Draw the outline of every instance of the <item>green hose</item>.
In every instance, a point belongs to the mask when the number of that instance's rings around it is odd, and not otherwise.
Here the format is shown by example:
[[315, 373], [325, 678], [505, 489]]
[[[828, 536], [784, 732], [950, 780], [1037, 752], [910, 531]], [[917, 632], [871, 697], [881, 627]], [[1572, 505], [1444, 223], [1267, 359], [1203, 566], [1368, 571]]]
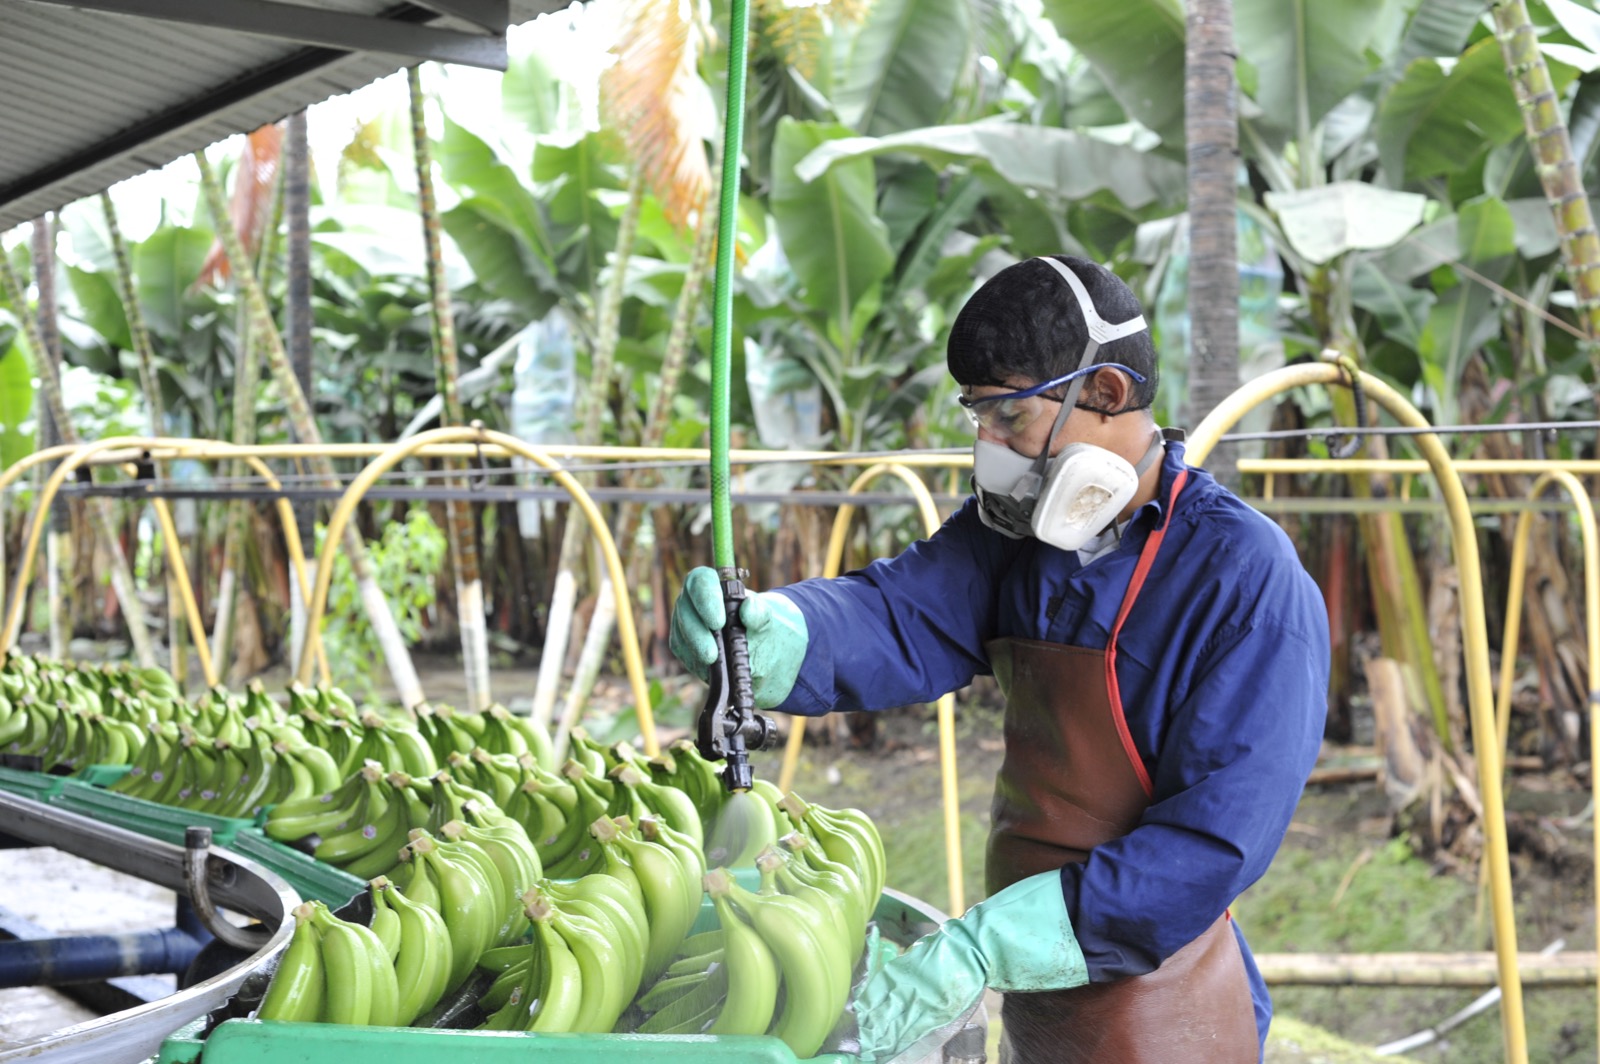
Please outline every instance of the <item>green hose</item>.
[[729, 482], [729, 410], [731, 389], [732, 281], [741, 162], [747, 56], [747, 0], [731, 0], [726, 110], [718, 220], [713, 308], [710, 426], [710, 448], [713, 539], [713, 561], [719, 570], [734, 569], [734, 557]]

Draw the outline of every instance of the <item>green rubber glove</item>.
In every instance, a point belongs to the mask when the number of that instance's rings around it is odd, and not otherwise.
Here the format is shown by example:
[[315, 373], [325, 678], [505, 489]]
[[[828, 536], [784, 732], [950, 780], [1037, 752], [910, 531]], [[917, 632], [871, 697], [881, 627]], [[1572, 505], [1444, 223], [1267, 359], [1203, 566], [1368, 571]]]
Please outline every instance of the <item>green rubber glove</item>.
[[[755, 706], [768, 709], [781, 703], [792, 689], [803, 661], [809, 640], [805, 617], [794, 603], [778, 592], [750, 593], [740, 607], [740, 617], [746, 629]], [[700, 679], [706, 679], [709, 667], [716, 661], [717, 651], [713, 633], [726, 625], [726, 615], [721, 584], [712, 568], [702, 566], [690, 570], [673, 608], [669, 644], [674, 655]]]
[[1021, 880], [978, 904], [912, 945], [905, 953], [870, 970], [855, 997], [853, 1006], [859, 1030], [860, 1059], [865, 1062], [886, 1062], [928, 1034], [960, 1018], [976, 1004], [986, 987], [1001, 991], [1047, 991], [1081, 986], [1088, 981], [1086, 964], [1067, 913], [1059, 871], [1050, 871]]

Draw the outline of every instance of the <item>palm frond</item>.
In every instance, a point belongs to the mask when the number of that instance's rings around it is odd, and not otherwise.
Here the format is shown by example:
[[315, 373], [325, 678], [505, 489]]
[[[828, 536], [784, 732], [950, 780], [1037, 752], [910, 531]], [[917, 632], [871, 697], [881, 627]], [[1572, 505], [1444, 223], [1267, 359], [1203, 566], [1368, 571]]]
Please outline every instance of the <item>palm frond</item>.
[[[234, 177], [234, 188], [229, 212], [233, 226], [248, 254], [254, 256], [271, 214], [282, 152], [284, 129], [283, 124], [268, 124], [248, 134]], [[229, 262], [219, 237], [213, 244], [200, 269], [197, 286], [220, 283], [230, 276]]]
[[623, 0], [617, 42], [612, 49], [618, 61], [602, 75], [602, 98], [611, 126], [617, 129], [667, 218], [682, 227], [706, 201], [713, 185], [704, 141], [707, 131], [699, 128], [697, 99], [702, 92], [696, 63], [705, 39], [692, 10], [682, 0]]

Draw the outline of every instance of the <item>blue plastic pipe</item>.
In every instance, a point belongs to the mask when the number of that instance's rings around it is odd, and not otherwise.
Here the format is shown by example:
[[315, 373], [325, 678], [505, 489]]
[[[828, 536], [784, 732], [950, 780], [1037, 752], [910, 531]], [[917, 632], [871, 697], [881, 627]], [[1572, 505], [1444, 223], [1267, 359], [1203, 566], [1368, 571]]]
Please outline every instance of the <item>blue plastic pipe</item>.
[[83, 982], [98, 982], [117, 977], [185, 972], [199, 951], [202, 944], [178, 927], [130, 933], [0, 941], [0, 988], [27, 986], [54, 986]]

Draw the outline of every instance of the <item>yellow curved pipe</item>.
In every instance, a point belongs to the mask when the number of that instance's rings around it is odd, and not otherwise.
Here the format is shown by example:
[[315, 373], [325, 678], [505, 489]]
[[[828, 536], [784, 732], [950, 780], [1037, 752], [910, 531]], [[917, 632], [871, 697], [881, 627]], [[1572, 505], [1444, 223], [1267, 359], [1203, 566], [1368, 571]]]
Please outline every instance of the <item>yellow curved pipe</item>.
[[[1466, 493], [1452, 459], [1436, 435], [1428, 432], [1412, 438], [1427, 460], [1446, 503], [1451, 525], [1454, 554], [1460, 573], [1464, 652], [1473, 742], [1477, 756], [1499, 983], [1502, 994], [1501, 1017], [1508, 1064], [1528, 1064], [1527, 1040], [1521, 981], [1517, 963], [1517, 945], [1505, 819], [1500, 750], [1496, 737], [1480, 559]], [[1338, 365], [1325, 363], [1288, 366], [1250, 381], [1216, 407], [1192, 434], [1187, 460], [1199, 466], [1223, 434], [1248, 410], [1281, 393], [1297, 387], [1346, 383], [1350, 375]], [[1412, 404], [1377, 377], [1360, 372], [1359, 380], [1368, 397], [1384, 408], [1402, 425], [1426, 429], [1430, 424]]]
[[191, 633], [191, 638], [208, 688], [215, 686], [218, 682], [204, 627], [186, 564], [183, 559], [175, 524], [166, 500], [160, 497], [151, 500], [162, 534], [169, 562]]
[[[943, 816], [944, 821], [950, 913], [957, 915], [965, 911], [957, 765], [954, 732], [954, 693], [947, 693], [936, 701], [939, 738]], [[875, 464], [858, 476], [847, 492], [852, 495], [859, 494], [882, 475], [893, 475], [906, 484], [915, 498], [928, 536], [937, 531], [941, 523], [937, 509], [926, 486], [909, 468], [896, 462]], [[823, 576], [836, 577], [841, 566], [847, 533], [856, 508], [852, 503], [839, 507], [833, 524]], [[791, 726], [778, 782], [779, 789], [786, 792], [791, 787], [803, 741], [807, 717], [791, 717]]]
[[[1537, 500], [1547, 486], [1558, 483], [1572, 498], [1579, 525], [1584, 556], [1585, 620], [1587, 639], [1587, 674], [1591, 690], [1588, 701], [1591, 744], [1591, 765], [1600, 765], [1600, 537], [1591, 500], [1581, 481], [1565, 470], [1549, 470], [1538, 477], [1528, 493], [1528, 500]], [[1518, 518], [1511, 557], [1510, 582], [1497, 697], [1495, 706], [1498, 747], [1503, 759], [1508, 743], [1510, 709], [1525, 585], [1526, 557], [1533, 513], [1525, 510]], [[1592, 820], [1596, 892], [1595, 901], [1596, 925], [1600, 927], [1600, 812]], [[1591, 799], [1596, 810], [1600, 810], [1600, 773], [1591, 772]]]
[[[279, 497], [276, 503], [287, 551], [300, 592], [302, 604], [308, 602], [312, 590], [303, 547], [292, 505], [287, 499]], [[318, 672], [323, 686], [331, 686], [332, 682], [325, 647], [320, 638], [320, 632], [309, 627], [304, 635], [307, 641], [315, 644]], [[248, 454], [238, 456], [274, 491], [281, 490], [281, 482], [261, 458]]]
[[[34, 564], [44, 527], [48, 520], [50, 506], [67, 477], [94, 455], [123, 448], [140, 454], [151, 444], [170, 442], [163, 439], [127, 436], [111, 438], [72, 446], [40, 490], [19, 565], [15, 594], [7, 605], [4, 623], [0, 630], [0, 652], [9, 651], [15, 644], [21, 622], [21, 615], [26, 594], [22, 593], [31, 578]], [[9, 474], [29, 460], [23, 459], [5, 472]]]
[[[432, 444], [471, 440], [497, 446], [507, 453], [523, 457], [550, 471], [582, 510], [600, 544], [616, 597], [618, 636], [635, 701], [644, 747], [652, 757], [659, 751], [627, 582], [614, 540], [592, 498], [575, 479], [543, 451], [509, 435], [479, 427], [456, 427], [431, 430], [389, 446], [366, 466], [344, 492], [327, 522], [323, 554], [320, 558], [315, 588], [307, 604], [307, 631], [318, 629], [324, 614], [331, 581], [333, 556], [341, 547], [342, 534], [356, 507], [372, 484], [401, 461]], [[296, 670], [301, 683], [309, 679], [311, 646], [309, 639]]]
[[[169, 562], [178, 578], [183, 605], [208, 685], [218, 682], [210, 666], [209, 647], [199, 619], [198, 605], [193, 596], [192, 585], [165, 499], [153, 499]], [[277, 507], [284, 534], [286, 550], [304, 601], [311, 591], [303, 547], [291, 506], [286, 499], [278, 499]], [[90, 450], [77, 464], [122, 464], [133, 457], [149, 457], [151, 452], [188, 448], [192, 441], [182, 438], [157, 437], [146, 440], [150, 447], [126, 447], [127, 455], [119, 448]], [[260, 457], [244, 452], [250, 449], [218, 441], [204, 441], [209, 454], [192, 456], [199, 460], [213, 461], [237, 458], [245, 462], [274, 490], [281, 490], [281, 483]], [[31, 468], [42, 463], [71, 456], [85, 445], [67, 443], [31, 453], [0, 472], [0, 494]], [[310, 638], [315, 639], [320, 678], [325, 685], [331, 682], [325, 650], [317, 633], [311, 633]], [[24, 548], [24, 564], [30, 572], [36, 555]], [[0, 603], [5, 599], [5, 573], [0, 569]]]

